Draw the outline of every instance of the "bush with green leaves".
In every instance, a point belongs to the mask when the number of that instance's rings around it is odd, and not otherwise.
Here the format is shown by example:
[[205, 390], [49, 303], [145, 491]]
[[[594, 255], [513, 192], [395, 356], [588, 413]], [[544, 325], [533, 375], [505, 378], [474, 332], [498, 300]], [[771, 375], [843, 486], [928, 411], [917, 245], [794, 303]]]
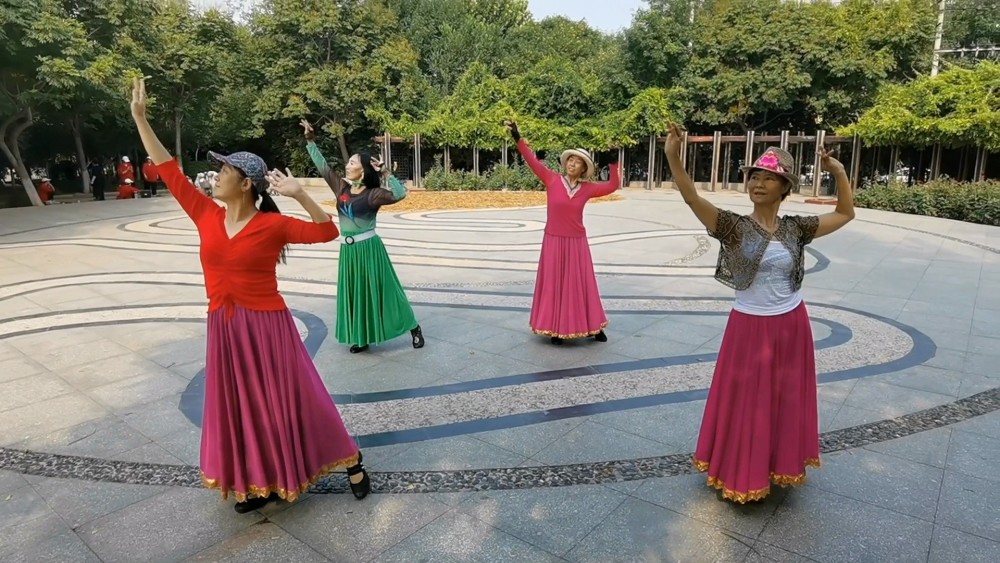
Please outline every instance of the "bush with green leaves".
[[498, 164], [481, 175], [477, 175], [473, 172], [457, 170], [446, 171], [441, 163], [441, 159], [437, 158], [434, 164], [424, 177], [423, 184], [427, 190], [438, 191], [484, 190], [501, 191], [523, 191], [542, 190], [543, 186], [536, 176], [526, 165], [516, 164], [505, 166]]
[[879, 185], [864, 189], [857, 193], [855, 199], [857, 206], [888, 211], [945, 218], [1000, 227], [1000, 181], [991, 181], [964, 183], [947, 180], [937, 180], [923, 185], [911, 186], [897, 183], [886, 185]]

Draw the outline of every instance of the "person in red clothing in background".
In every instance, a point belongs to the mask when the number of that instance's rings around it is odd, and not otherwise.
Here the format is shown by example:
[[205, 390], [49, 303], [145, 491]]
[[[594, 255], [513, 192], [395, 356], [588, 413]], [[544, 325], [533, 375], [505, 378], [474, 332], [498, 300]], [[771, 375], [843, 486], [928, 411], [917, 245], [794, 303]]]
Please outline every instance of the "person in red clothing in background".
[[135, 172], [128, 156], [123, 156], [117, 170], [119, 181], [120, 184], [124, 184], [126, 180], [131, 180], [133, 184], [135, 181]]
[[[251, 512], [279, 498], [294, 501], [324, 474], [346, 467], [353, 495], [360, 500], [372, 489], [359, 449], [347, 429], [300, 336], [293, 317], [278, 290], [276, 266], [285, 260], [287, 245], [330, 242], [340, 234], [331, 218], [294, 179], [276, 171], [268, 174], [264, 160], [249, 152], [239, 152], [226, 156], [210, 152], [209, 159], [222, 167], [212, 194], [226, 206], [220, 206], [194, 186], [156, 136], [146, 116], [145, 80], [134, 80], [131, 111], [144, 146], [170, 192], [195, 225], [200, 237], [200, 254], [209, 304], [205, 377], [205, 395], [200, 462], [202, 482], [206, 487], [220, 490], [223, 498], [235, 496], [237, 513]], [[282, 215], [268, 192], [268, 188], [298, 201], [313, 221]]]
[[593, 336], [598, 343], [608, 341], [604, 330], [608, 322], [599, 291], [587, 235], [583, 220], [584, 207], [589, 199], [610, 195], [620, 188], [621, 171], [618, 162], [612, 163], [608, 182], [592, 182], [596, 169], [595, 163], [588, 152], [582, 149], [569, 149], [561, 154], [560, 161], [564, 174], [548, 169], [537, 157], [519, 131], [515, 121], [504, 121], [526, 163], [546, 187], [547, 215], [529, 323], [534, 334], [549, 336], [552, 344], [561, 345], [565, 339], [575, 339]]
[[138, 188], [134, 187], [132, 179], [125, 179], [118, 189], [118, 194], [116, 199], [134, 199], [140, 191]]
[[52, 203], [55, 193], [55, 189], [48, 177], [43, 177], [40, 184], [37, 187], [37, 192], [43, 204], [48, 205]]
[[147, 156], [146, 161], [143, 165], [142, 172], [145, 185], [150, 190], [153, 197], [157, 197], [157, 188], [160, 181], [160, 177], [156, 167], [153, 163], [151, 158]]

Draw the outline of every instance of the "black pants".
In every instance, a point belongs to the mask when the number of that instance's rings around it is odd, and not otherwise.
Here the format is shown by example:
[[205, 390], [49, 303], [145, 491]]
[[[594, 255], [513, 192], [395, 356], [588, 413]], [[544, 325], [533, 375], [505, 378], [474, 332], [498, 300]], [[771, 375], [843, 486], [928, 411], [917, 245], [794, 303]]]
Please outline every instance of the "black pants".
[[99, 180], [92, 183], [92, 188], [95, 200], [100, 201], [105, 201], [104, 186], [104, 182]]

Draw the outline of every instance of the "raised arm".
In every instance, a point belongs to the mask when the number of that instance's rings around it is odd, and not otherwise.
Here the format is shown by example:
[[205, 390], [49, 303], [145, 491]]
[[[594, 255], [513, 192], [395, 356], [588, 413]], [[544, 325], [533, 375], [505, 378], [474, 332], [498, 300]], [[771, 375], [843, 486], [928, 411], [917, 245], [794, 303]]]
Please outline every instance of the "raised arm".
[[314, 165], [317, 169], [319, 173], [324, 179], [335, 195], [339, 197], [345, 186], [343, 179], [329, 165], [321, 151], [315, 143], [315, 133], [311, 125], [307, 120], [303, 119], [300, 123], [304, 129], [307, 142], [307, 150]]
[[148, 121], [146, 108], [147, 100], [144, 79], [134, 79], [133, 86], [131, 111], [146, 152], [159, 172], [165, 184], [187, 215], [197, 222], [202, 213], [219, 208], [212, 200], [190, 182], [180, 169], [179, 163], [173, 158], [157, 137]]
[[683, 134], [679, 125], [671, 122], [665, 148], [668, 164], [674, 181], [682, 195], [684, 201], [691, 209], [699, 221], [712, 233], [716, 232], [719, 213], [719, 209], [707, 200], [700, 196], [693, 182], [687, 173], [680, 155], [681, 145]]
[[398, 202], [405, 198], [408, 192], [405, 186], [393, 174], [383, 179], [388, 186], [388, 189], [384, 188], [379, 189], [371, 195], [371, 202], [375, 205], [379, 206], [390, 205]]
[[616, 162], [611, 164], [609, 177], [608, 181], [595, 183], [591, 184], [591, 190], [590, 197], [603, 197], [611, 194], [621, 188], [621, 164]]
[[820, 147], [821, 164], [822, 170], [829, 172], [836, 178], [837, 186], [837, 203], [834, 211], [818, 215], [819, 221], [813, 238], [821, 237], [832, 233], [838, 230], [854, 219], [855, 215], [853, 192], [853, 187], [844, 166], [827, 151], [825, 147]]
[[550, 170], [541, 162], [525, 140], [520, 136], [518, 128], [515, 122], [511, 121], [504, 122], [516, 144], [518, 150], [531, 170], [547, 187], [549, 178], [556, 173]]
[[281, 194], [294, 199], [308, 212], [312, 221], [305, 221], [292, 217], [282, 216], [282, 224], [284, 228], [285, 242], [293, 244], [308, 244], [326, 242], [333, 240], [339, 235], [339, 231], [329, 215], [308, 194], [291, 174], [288, 169], [283, 173], [275, 169], [267, 175], [271, 188]]

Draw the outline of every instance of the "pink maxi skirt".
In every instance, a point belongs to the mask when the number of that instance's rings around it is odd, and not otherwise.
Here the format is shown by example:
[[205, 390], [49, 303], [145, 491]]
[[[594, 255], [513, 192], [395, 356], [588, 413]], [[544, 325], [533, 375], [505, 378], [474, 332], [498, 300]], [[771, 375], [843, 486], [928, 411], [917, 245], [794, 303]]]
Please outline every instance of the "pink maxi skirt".
[[801, 485], [806, 481], [806, 467], [820, 467], [817, 382], [813, 336], [806, 306], [802, 303], [789, 313], [773, 316], [759, 316], [731, 311], [724, 335], [707, 401], [694, 459], [695, 468], [708, 474], [707, 484], [721, 490], [724, 498], [741, 503], [759, 500], [769, 495], [771, 483], [782, 486]]
[[224, 500], [230, 493], [240, 502], [252, 497], [265, 497], [275, 493], [283, 499], [293, 501], [327, 472], [357, 464], [359, 449], [346, 428], [301, 339], [290, 311], [255, 311], [236, 306], [209, 312], [206, 369], [206, 388], [201, 449], [202, 480], [206, 487], [220, 490]]
[[545, 233], [543, 240], [530, 317], [531, 330], [536, 334], [567, 339], [587, 337], [598, 333], [609, 324], [602, 304], [594, 270], [593, 262], [587, 237], [563, 237]]

